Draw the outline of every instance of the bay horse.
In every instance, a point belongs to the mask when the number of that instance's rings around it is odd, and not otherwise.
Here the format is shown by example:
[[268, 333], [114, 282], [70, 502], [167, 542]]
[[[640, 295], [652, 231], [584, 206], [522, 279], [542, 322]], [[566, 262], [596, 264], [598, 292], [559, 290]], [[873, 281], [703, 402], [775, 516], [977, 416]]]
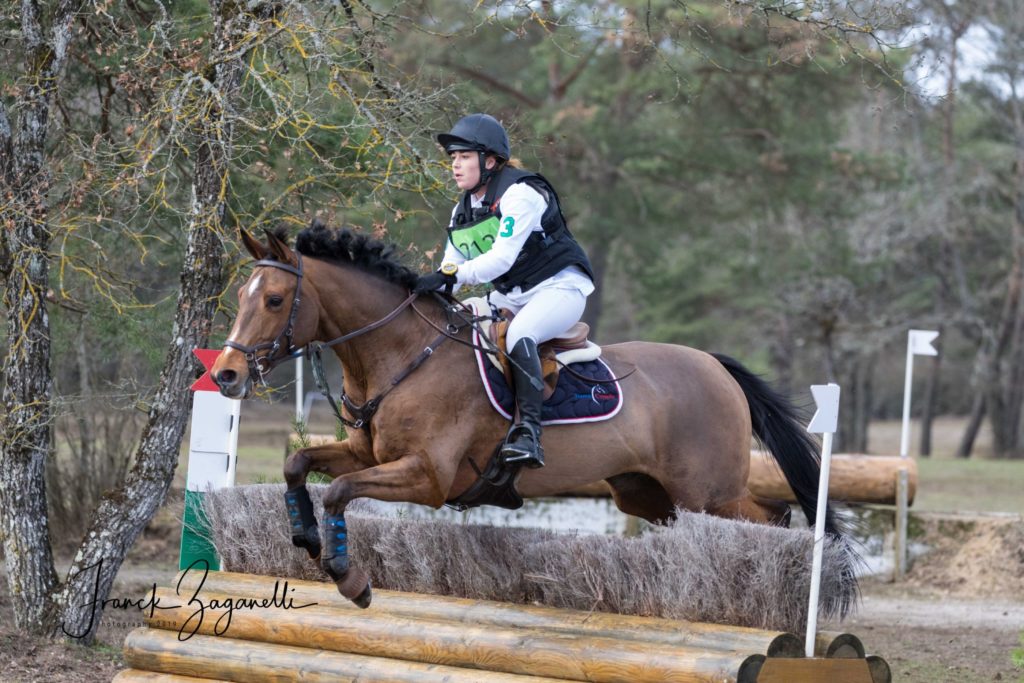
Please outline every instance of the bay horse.
[[[418, 275], [398, 262], [392, 246], [349, 230], [331, 230], [316, 222], [299, 234], [293, 251], [282, 233], [267, 232], [265, 245], [241, 229], [242, 243], [256, 261], [250, 278], [238, 291], [239, 309], [229, 336], [211, 373], [223, 396], [243, 400], [273, 367], [315, 341], [330, 343], [343, 368], [345, 409], [350, 427], [343, 441], [297, 450], [285, 460], [286, 502], [294, 541], [328, 572], [344, 596], [365, 608], [372, 597], [366, 573], [349, 564], [344, 512], [351, 500], [361, 497], [439, 507], [463, 494], [478, 478], [478, 465], [488, 461], [510, 425], [488, 403], [472, 350], [459, 343], [442, 343], [448, 321], [443, 306], [431, 298], [409, 294]], [[548, 496], [604, 480], [619, 510], [655, 523], [672, 520], [677, 508], [767, 524], [788, 525], [788, 504], [755, 496], [747, 489], [752, 432], [774, 457], [810, 523], [814, 524], [819, 466], [816, 444], [801, 425], [796, 409], [765, 382], [731, 358], [672, 344], [632, 342], [604, 346], [602, 356], [611, 369], [635, 369], [623, 385], [628, 400], [614, 419], [586, 424], [549, 426], [543, 432], [546, 467], [521, 471], [514, 486], [522, 497]], [[332, 478], [324, 496], [326, 530], [323, 543], [305, 484], [309, 471]], [[832, 509], [828, 510], [825, 530], [849, 547]], [[855, 552], [850, 548], [844, 578], [852, 580]], [[468, 329], [450, 335], [468, 343]]]

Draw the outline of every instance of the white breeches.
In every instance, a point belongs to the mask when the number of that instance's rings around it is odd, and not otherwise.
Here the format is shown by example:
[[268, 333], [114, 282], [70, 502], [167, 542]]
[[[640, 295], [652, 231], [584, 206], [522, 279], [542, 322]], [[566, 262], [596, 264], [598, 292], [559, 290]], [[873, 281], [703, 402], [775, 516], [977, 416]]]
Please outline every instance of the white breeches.
[[530, 337], [538, 344], [556, 337], [567, 331], [581, 318], [584, 311], [587, 297], [576, 289], [551, 288], [545, 288], [536, 290], [525, 305], [514, 304], [507, 297], [496, 291], [491, 292], [488, 297], [491, 303], [499, 308], [508, 308], [516, 315], [509, 326], [506, 344], [510, 351], [520, 339]]

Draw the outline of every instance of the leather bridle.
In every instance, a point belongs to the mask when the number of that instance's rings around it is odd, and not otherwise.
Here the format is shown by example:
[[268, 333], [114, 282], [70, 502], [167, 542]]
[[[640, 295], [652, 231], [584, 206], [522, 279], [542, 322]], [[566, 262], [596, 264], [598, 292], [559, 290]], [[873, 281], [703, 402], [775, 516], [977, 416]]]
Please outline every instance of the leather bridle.
[[[255, 382], [265, 383], [265, 376], [282, 361], [305, 354], [305, 347], [295, 348], [293, 341], [294, 327], [300, 304], [303, 276], [302, 255], [296, 252], [297, 266], [271, 259], [262, 259], [255, 262], [254, 267], [272, 267], [292, 273], [297, 277], [297, 284], [286, 324], [273, 340], [249, 346], [230, 340], [225, 342], [225, 346], [244, 352], [250, 378]], [[323, 343], [322, 347], [332, 347], [379, 328], [389, 323], [414, 301], [417, 295], [413, 293], [383, 318], [356, 330]], [[267, 350], [266, 354], [258, 355], [262, 350]]]
[[[303, 355], [304, 349], [294, 347], [293, 340], [294, 326], [300, 305], [303, 275], [302, 256], [296, 253], [297, 266], [269, 259], [255, 261], [254, 268], [263, 266], [276, 268], [296, 275], [297, 282], [287, 321], [282, 329], [272, 341], [262, 342], [249, 346], [230, 340], [225, 341], [225, 346], [244, 352], [250, 378], [255, 382], [265, 383], [265, 376], [281, 361]], [[277, 356], [282, 347], [282, 339], [286, 344], [283, 356]], [[268, 350], [267, 354], [257, 355], [264, 349]]]

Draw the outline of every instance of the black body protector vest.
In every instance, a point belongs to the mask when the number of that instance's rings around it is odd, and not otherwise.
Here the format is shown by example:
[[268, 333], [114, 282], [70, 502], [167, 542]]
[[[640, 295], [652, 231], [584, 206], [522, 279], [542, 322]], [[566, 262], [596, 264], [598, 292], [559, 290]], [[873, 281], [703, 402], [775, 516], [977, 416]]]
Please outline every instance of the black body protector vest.
[[452, 226], [448, 228], [449, 240], [468, 260], [489, 250], [493, 244], [501, 217], [500, 200], [509, 187], [520, 182], [525, 183], [543, 196], [548, 205], [541, 219], [542, 231], [532, 231], [509, 270], [491, 282], [503, 295], [518, 286], [525, 292], [570, 266], [578, 266], [593, 282], [594, 276], [588, 257], [570, 232], [561, 210], [557, 194], [549, 182], [540, 174], [506, 166], [490, 181], [480, 207], [472, 209], [470, 192], [464, 194], [454, 215]]

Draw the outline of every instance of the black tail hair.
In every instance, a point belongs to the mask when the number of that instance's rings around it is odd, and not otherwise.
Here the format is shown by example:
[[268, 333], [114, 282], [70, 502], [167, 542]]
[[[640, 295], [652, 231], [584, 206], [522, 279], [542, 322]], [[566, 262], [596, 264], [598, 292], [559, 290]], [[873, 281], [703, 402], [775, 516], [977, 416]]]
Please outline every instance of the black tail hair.
[[[777, 463], [811, 526], [815, 524], [820, 472], [820, 458], [817, 443], [804, 428], [801, 416], [792, 402], [736, 360], [726, 355], [713, 353], [713, 357], [721, 363], [742, 389], [749, 405], [753, 433], [757, 439], [772, 456]], [[839, 591], [843, 596], [836, 605], [827, 603], [823, 606], [827, 615], [837, 611], [844, 617], [857, 595], [855, 569], [860, 560], [831, 506], [826, 506], [825, 532], [842, 545], [845, 562], [840, 580], [854, 587], [854, 591]]]

